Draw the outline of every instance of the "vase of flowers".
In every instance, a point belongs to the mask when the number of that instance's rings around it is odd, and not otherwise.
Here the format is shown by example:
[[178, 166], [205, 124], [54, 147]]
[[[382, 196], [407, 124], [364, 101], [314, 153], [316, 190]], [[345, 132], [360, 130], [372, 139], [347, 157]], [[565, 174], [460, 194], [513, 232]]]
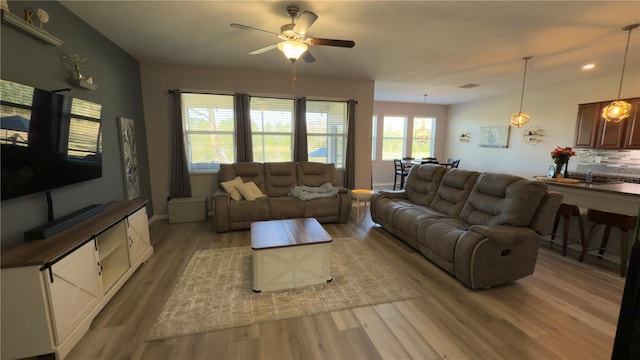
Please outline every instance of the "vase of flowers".
[[566, 170], [563, 174], [562, 168], [568, 165], [569, 158], [576, 155], [575, 151], [572, 150], [572, 147], [562, 147], [558, 146], [550, 153], [555, 165], [555, 173], [554, 177], [562, 177], [566, 174]]

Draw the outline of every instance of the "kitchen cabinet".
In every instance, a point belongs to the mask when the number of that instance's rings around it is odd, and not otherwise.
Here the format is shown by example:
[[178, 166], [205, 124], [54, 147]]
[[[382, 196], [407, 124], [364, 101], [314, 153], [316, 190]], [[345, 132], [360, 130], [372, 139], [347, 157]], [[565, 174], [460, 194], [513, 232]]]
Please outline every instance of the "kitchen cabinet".
[[632, 108], [632, 112], [630, 118], [624, 120], [626, 123], [625, 135], [625, 139], [623, 144], [623, 148], [628, 149], [640, 149], [640, 98], [635, 98], [631, 100]]
[[628, 118], [618, 123], [606, 121], [601, 115], [602, 109], [611, 103], [611, 101], [583, 104], [579, 104], [578, 111], [576, 128], [575, 147], [578, 148], [617, 149], [627, 148], [630, 149], [636, 148], [640, 148], [640, 127], [638, 117], [638, 107], [640, 98], [624, 99], [632, 104], [632, 115]]
[[598, 124], [598, 120], [601, 112], [600, 107], [600, 103], [592, 103], [579, 105], [577, 121], [576, 134], [575, 147], [584, 147], [591, 148], [595, 146], [595, 142]]

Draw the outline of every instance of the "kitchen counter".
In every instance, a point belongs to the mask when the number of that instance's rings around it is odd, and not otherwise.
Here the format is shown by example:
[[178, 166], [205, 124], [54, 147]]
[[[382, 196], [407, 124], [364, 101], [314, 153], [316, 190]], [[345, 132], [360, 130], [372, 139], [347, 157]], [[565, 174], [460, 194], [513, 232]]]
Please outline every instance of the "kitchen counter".
[[[613, 194], [619, 194], [636, 196], [640, 196], [640, 184], [623, 182], [610, 183], [608, 182], [598, 182], [588, 183], [578, 180], [580, 182], [574, 183], [564, 182], [545, 177], [536, 177], [536, 180], [542, 181], [546, 183], [551, 187], [561, 186], [571, 188], [577, 188], [600, 192], [605, 192]], [[637, 215], [636, 211], [633, 215]]]
[[[552, 180], [554, 179], [536, 177], [537, 180], [545, 182], [548, 186], [549, 190], [559, 192], [564, 196], [562, 202], [566, 204], [576, 205], [576, 206], [627, 215], [640, 217], [640, 184], [630, 183], [587, 183], [583, 182], [573, 183], [569, 183]], [[640, 238], [638, 221], [632, 239], [635, 239], [636, 244], [640, 244]]]

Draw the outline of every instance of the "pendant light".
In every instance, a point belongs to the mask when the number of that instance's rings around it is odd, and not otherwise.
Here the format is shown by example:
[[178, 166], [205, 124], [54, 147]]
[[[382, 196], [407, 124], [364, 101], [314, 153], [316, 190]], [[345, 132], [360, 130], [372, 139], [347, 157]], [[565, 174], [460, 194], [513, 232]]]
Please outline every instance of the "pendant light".
[[618, 93], [617, 100], [608, 105], [604, 108], [602, 112], [602, 116], [606, 121], [613, 122], [620, 122], [630, 116], [631, 110], [631, 104], [620, 99], [621, 92], [626, 62], [627, 54], [628, 53], [631, 31], [639, 26], [639, 23], [624, 26], [621, 30], [628, 31], [628, 35], [626, 44], [626, 48], [624, 58], [619, 89]]
[[511, 116], [511, 124], [519, 127], [525, 124], [530, 120], [530, 116], [526, 113], [522, 112], [522, 108], [524, 92], [526, 76], [527, 62], [533, 57], [529, 56], [522, 59], [526, 61], [525, 62], [523, 80], [521, 95], [520, 107], [519, 111]]

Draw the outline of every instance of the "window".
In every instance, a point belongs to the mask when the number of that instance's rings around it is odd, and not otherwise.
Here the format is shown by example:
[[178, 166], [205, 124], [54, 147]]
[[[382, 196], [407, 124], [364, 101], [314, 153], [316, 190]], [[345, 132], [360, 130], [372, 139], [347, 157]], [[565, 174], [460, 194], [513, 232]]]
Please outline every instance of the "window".
[[234, 110], [234, 96], [228, 95], [182, 93], [183, 126], [186, 154], [190, 171], [211, 171], [219, 169], [219, 163], [233, 163], [235, 159], [235, 133]]
[[382, 160], [387, 160], [400, 159], [403, 157], [404, 149], [407, 117], [388, 116], [384, 116], [383, 121], [382, 156]]
[[347, 102], [319, 101], [306, 101], [306, 123], [307, 127], [308, 159], [313, 162], [331, 163], [335, 164], [336, 168], [344, 168], [344, 160], [346, 151], [347, 133]]
[[432, 146], [433, 144], [432, 137], [433, 131], [433, 127], [435, 120], [434, 118], [414, 117], [413, 122], [412, 149], [411, 153], [414, 158], [433, 157], [433, 152]]
[[294, 101], [290, 99], [284, 99], [252, 97], [250, 103], [251, 130], [252, 134], [253, 156], [254, 161], [259, 162], [273, 162], [292, 161], [293, 157], [293, 120]]

